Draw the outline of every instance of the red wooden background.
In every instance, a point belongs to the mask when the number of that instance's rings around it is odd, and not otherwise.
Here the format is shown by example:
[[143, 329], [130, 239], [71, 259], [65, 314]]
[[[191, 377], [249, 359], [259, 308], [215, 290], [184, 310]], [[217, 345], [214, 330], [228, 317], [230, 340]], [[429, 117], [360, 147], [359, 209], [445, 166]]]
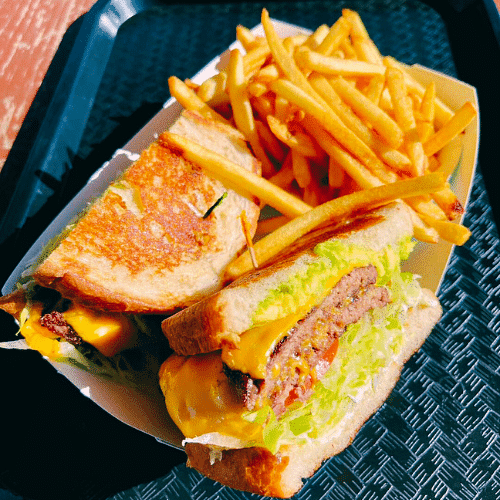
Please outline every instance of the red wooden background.
[[65, 32], [73, 21], [90, 9], [96, 0], [0, 0], [0, 170], [3, 165], [29, 108]]

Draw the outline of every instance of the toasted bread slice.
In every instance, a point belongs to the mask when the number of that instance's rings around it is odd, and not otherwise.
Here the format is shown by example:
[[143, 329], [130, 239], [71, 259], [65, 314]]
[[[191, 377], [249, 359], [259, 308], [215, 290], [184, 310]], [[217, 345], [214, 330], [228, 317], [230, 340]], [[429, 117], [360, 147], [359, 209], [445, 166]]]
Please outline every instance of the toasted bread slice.
[[180, 355], [190, 355], [217, 350], [225, 343], [236, 345], [241, 334], [253, 327], [254, 315], [263, 298], [276, 290], [294, 276], [304, 272], [312, 263], [324, 259], [313, 251], [316, 244], [326, 240], [336, 240], [355, 245], [372, 252], [379, 252], [391, 244], [397, 244], [404, 237], [412, 236], [411, 216], [403, 203], [394, 203], [366, 213], [346, 223], [322, 227], [300, 239], [284, 254], [278, 255], [265, 267], [249, 273], [213, 295], [163, 321], [162, 328], [173, 350]]
[[423, 300], [422, 305], [411, 310], [408, 316], [409, 325], [402, 349], [391, 365], [385, 368], [377, 377], [373, 390], [369, 391], [355, 403], [347, 418], [330, 431], [329, 435], [301, 446], [293, 445], [283, 448], [275, 455], [263, 448], [221, 449], [198, 443], [187, 443], [185, 449], [188, 456], [187, 465], [196, 469], [208, 477], [230, 487], [268, 496], [285, 498], [290, 497], [303, 487], [303, 479], [313, 475], [323, 461], [341, 452], [350, 444], [365, 421], [383, 404], [398, 381], [405, 362], [419, 349], [440, 317], [441, 308], [437, 299], [430, 290], [423, 290]]
[[[148, 147], [139, 158], [89, 209], [35, 271], [33, 275], [36, 281], [43, 286], [57, 289], [65, 297], [76, 300], [92, 308], [133, 313], [163, 313], [177, 310], [194, 303], [220, 288], [223, 270], [245, 245], [246, 241], [239, 215], [244, 209], [253, 235], [260, 211], [255, 199], [248, 199], [228, 189], [178, 154], [165, 147], [159, 140]], [[204, 118], [192, 112], [184, 112], [169, 130], [198, 142], [209, 149], [213, 150], [254, 173], [259, 173], [260, 166], [237, 131]], [[209, 216], [203, 217], [216, 204]]]

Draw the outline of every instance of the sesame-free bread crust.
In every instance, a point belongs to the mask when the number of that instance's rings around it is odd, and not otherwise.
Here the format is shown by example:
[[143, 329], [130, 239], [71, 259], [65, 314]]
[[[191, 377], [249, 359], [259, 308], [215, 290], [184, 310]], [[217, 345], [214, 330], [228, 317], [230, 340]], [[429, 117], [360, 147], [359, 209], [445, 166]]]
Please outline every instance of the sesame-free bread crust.
[[248, 491], [262, 495], [284, 498], [293, 496], [303, 485], [303, 480], [313, 475], [323, 461], [343, 451], [354, 439], [359, 430], [369, 417], [379, 409], [387, 398], [396, 384], [406, 361], [420, 348], [440, 317], [442, 312], [438, 300], [431, 291], [423, 289], [425, 305], [415, 308], [408, 313], [408, 335], [400, 353], [394, 360], [377, 378], [374, 391], [366, 394], [355, 406], [350, 417], [341, 423], [342, 429], [333, 429], [329, 437], [315, 440], [306, 445], [284, 447], [275, 455], [262, 448], [250, 448], [223, 450], [217, 450], [207, 445], [196, 443], [187, 443], [185, 449], [188, 457], [187, 465], [196, 469], [211, 479], [233, 488]]
[[[151, 144], [127, 170], [120, 179], [97, 200], [34, 272], [34, 279], [43, 286], [57, 289], [62, 295], [93, 308], [132, 313], [163, 313], [172, 312], [192, 304], [222, 287], [222, 274], [228, 263], [244, 248], [246, 241], [242, 228], [240, 214], [245, 210], [252, 236], [255, 231], [260, 210], [255, 199], [248, 199], [227, 188], [176, 152], [166, 148], [160, 138]], [[185, 111], [169, 130], [175, 133], [185, 136], [222, 155], [243, 167], [256, 173], [260, 173], [260, 166], [237, 131], [228, 132], [230, 127], [204, 118], [193, 112]], [[208, 217], [203, 217], [224, 193], [228, 194]]]

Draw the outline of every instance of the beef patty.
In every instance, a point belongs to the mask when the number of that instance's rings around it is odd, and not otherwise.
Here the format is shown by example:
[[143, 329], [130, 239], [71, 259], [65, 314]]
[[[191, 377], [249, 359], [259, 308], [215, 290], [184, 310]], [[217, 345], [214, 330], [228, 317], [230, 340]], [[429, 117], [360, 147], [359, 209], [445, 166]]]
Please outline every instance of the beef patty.
[[248, 410], [261, 407], [266, 402], [272, 407], [277, 416], [281, 415], [289, 404], [295, 401], [304, 401], [311, 395], [314, 382], [322, 378], [333, 361], [339, 339], [348, 325], [358, 322], [365, 313], [374, 308], [384, 307], [389, 301], [389, 293], [385, 287], [376, 286], [377, 272], [373, 265], [360, 268], [356, 268], [340, 279], [320, 305], [316, 306], [302, 319], [297, 323], [275, 347], [268, 361], [265, 379], [253, 379], [247, 374], [224, 367], [225, 372], [239, 399], [244, 403]]

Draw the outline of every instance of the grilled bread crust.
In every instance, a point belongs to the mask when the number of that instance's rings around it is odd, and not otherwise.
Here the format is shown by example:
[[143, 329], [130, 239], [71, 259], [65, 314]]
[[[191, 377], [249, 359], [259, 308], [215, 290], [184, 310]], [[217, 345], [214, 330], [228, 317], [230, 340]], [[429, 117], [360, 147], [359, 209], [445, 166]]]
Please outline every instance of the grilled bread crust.
[[[248, 199], [226, 188], [180, 155], [164, 146], [160, 139], [149, 146], [115, 184], [102, 195], [88, 210], [69, 233], [38, 267], [33, 276], [43, 286], [57, 289], [62, 295], [93, 308], [134, 313], [163, 313], [175, 311], [194, 303], [222, 287], [221, 276], [225, 267], [244, 248], [246, 241], [239, 216], [244, 209], [253, 235], [260, 211], [255, 199]], [[225, 125], [208, 120], [193, 112], [184, 112], [170, 130], [193, 140], [256, 173], [260, 173], [260, 164], [253, 156], [238, 132]], [[226, 196], [207, 218], [202, 217], [227, 191]]]
[[432, 292], [424, 289], [423, 293], [428, 305], [415, 308], [409, 313], [408, 324], [408, 335], [399, 356], [377, 377], [376, 390], [365, 396], [353, 409], [352, 415], [344, 422], [340, 434], [317, 440], [303, 446], [290, 446], [282, 449], [275, 455], [262, 448], [252, 448], [217, 450], [209, 446], [197, 443], [187, 443], [185, 448], [188, 456], [187, 465], [196, 469], [207, 477], [230, 487], [263, 495], [284, 498], [292, 497], [303, 485], [303, 479], [310, 477], [319, 468], [323, 461], [341, 452], [351, 443], [366, 420], [380, 408], [398, 381], [405, 362], [419, 349], [439, 319], [442, 312], [438, 300]]
[[190, 355], [217, 350], [225, 343], [237, 345], [239, 336], [252, 326], [252, 317], [260, 301], [272, 290], [276, 289], [290, 277], [308, 266], [319, 257], [312, 251], [316, 244], [331, 239], [336, 239], [359, 245], [378, 252], [390, 244], [399, 242], [402, 237], [412, 234], [411, 218], [406, 206], [401, 203], [394, 203], [361, 215], [347, 223], [322, 227], [300, 239], [284, 253], [278, 255], [264, 267], [246, 274], [223, 289], [192, 306], [162, 321], [162, 328], [169, 341], [171, 347], [177, 354]]

